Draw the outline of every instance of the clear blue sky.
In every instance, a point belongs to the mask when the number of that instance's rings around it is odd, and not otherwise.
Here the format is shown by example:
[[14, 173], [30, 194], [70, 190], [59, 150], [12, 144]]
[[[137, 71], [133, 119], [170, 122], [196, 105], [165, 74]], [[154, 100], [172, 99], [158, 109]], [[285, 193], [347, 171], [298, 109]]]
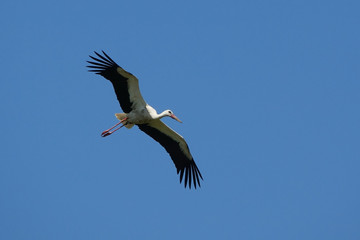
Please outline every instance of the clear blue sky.
[[[360, 107], [360, 1], [279, 1], [26, 1], [8, 0], [0, 2], [1, 48], [0, 63], [1, 68], [0, 97], [1, 122], [0, 153], [0, 240], [45, 239], [257, 239], [308, 239], [360, 239]], [[201, 190], [189, 190], [180, 185], [174, 165], [162, 147], [138, 129], [124, 129], [107, 138], [101, 138], [99, 133], [117, 122], [113, 113], [121, 112], [110, 82], [87, 71], [85, 62], [93, 51], [104, 50], [121, 66], [139, 78], [141, 90], [146, 101], [159, 111], [171, 108], [184, 124], [168, 119], [163, 120], [185, 137], [204, 179]]]

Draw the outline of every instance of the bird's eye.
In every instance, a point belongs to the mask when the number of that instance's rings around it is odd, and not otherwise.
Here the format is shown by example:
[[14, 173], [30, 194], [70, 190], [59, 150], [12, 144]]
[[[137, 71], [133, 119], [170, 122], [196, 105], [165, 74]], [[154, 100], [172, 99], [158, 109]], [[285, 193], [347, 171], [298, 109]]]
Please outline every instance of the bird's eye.
[[171, 111], [168, 111], [169, 114], [171, 114]]

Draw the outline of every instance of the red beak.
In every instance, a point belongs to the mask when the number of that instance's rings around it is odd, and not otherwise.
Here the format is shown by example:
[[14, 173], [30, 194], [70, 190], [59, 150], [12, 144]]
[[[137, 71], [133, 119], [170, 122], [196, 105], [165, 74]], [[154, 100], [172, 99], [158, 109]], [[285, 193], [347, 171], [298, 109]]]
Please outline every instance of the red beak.
[[170, 116], [170, 117], [176, 120], [181, 123], [183, 122], [173, 114]]

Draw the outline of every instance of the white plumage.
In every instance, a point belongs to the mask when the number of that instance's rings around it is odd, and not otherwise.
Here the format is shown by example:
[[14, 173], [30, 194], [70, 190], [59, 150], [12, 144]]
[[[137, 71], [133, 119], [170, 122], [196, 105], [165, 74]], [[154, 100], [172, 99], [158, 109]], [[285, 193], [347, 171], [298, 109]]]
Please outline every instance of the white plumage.
[[[94, 72], [108, 79], [113, 85], [117, 98], [124, 113], [118, 113], [114, 115], [121, 121], [119, 123], [102, 133], [103, 137], [108, 136], [122, 127], [130, 128], [136, 125], [144, 132], [162, 145], [170, 155], [177, 169], [177, 173], [180, 174], [180, 184], [185, 173], [185, 179], [184, 183], [185, 187], [191, 188], [192, 182], [195, 188], [200, 185], [200, 178], [203, 179], [201, 174], [194, 161], [188, 146], [183, 137], [163, 123], [160, 119], [167, 116], [181, 122], [173, 113], [171, 110], [166, 110], [159, 114], [149, 105], [145, 101], [140, 93], [138, 80], [136, 77], [119, 66], [103, 51], [104, 57], [96, 52], [97, 58], [89, 56], [97, 62], [90, 61], [86, 61], [92, 65], [86, 66], [92, 69], [88, 71]], [[112, 130], [119, 125], [122, 125], [114, 130]]]

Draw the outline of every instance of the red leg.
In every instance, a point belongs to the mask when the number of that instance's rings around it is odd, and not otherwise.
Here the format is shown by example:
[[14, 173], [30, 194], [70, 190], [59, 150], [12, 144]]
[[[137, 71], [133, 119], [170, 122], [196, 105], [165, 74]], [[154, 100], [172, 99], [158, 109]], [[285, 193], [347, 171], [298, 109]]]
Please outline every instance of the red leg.
[[121, 128], [127, 124], [124, 124], [116, 129], [112, 131], [110, 131], [120, 124], [122, 124], [125, 120], [126, 122], [127, 118], [125, 118], [120, 121], [120, 122], [116, 124], [112, 127], [102, 132], [101, 135], [103, 137], [109, 136], [110, 135]]

